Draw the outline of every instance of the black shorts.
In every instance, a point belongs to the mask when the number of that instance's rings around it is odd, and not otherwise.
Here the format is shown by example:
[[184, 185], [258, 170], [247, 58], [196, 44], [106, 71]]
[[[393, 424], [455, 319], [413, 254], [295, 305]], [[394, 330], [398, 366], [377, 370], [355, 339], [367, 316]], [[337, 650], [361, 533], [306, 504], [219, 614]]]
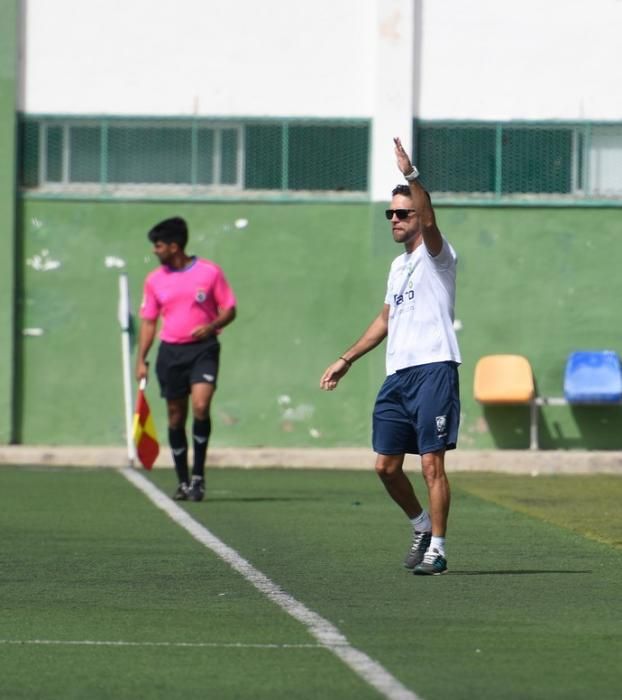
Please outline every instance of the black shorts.
[[219, 367], [220, 344], [217, 338], [212, 336], [206, 340], [193, 343], [175, 344], [162, 341], [157, 354], [156, 372], [160, 387], [162, 397], [168, 400], [183, 398], [190, 394], [192, 384], [205, 383], [216, 385]]

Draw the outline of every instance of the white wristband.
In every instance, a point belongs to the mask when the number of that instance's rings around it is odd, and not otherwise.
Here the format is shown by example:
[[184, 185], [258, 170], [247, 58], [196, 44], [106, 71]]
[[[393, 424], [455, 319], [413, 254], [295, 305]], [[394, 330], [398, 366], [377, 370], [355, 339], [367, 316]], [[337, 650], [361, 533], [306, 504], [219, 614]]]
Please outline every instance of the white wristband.
[[405, 175], [404, 176], [406, 181], [409, 182], [415, 181], [419, 176], [419, 172], [415, 166], [413, 164], [412, 168], [412, 170], [409, 174]]

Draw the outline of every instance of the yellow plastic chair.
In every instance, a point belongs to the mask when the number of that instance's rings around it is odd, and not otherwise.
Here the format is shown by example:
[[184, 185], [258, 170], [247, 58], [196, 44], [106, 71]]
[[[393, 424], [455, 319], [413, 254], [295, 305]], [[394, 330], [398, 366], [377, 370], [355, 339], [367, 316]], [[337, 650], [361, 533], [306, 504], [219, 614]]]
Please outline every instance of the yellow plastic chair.
[[538, 449], [538, 405], [532, 368], [527, 358], [520, 355], [500, 354], [481, 357], [476, 364], [474, 378], [474, 398], [483, 405], [516, 404], [525, 404], [530, 406], [530, 449]]
[[524, 356], [508, 354], [482, 356], [475, 366], [474, 385], [474, 395], [476, 400], [484, 404], [526, 404], [532, 402], [535, 396], [535, 388], [532, 369], [530, 363]]

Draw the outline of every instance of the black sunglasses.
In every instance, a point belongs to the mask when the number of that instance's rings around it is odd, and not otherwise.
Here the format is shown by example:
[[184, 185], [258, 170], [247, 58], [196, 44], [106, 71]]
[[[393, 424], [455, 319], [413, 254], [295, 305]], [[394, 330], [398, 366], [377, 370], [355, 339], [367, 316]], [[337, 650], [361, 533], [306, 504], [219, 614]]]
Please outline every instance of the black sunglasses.
[[399, 220], [404, 221], [410, 213], [414, 213], [416, 211], [413, 209], [389, 209], [385, 210], [386, 220], [391, 220], [394, 214]]

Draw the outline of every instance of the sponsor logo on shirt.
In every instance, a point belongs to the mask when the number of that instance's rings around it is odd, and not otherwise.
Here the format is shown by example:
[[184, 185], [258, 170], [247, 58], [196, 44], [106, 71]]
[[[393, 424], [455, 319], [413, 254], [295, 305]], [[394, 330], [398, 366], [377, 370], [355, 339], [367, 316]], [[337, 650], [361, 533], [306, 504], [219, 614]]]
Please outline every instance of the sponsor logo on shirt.
[[399, 306], [405, 301], [412, 301], [415, 295], [414, 290], [410, 289], [399, 295], [395, 294], [393, 295], [393, 299], [395, 306]]

